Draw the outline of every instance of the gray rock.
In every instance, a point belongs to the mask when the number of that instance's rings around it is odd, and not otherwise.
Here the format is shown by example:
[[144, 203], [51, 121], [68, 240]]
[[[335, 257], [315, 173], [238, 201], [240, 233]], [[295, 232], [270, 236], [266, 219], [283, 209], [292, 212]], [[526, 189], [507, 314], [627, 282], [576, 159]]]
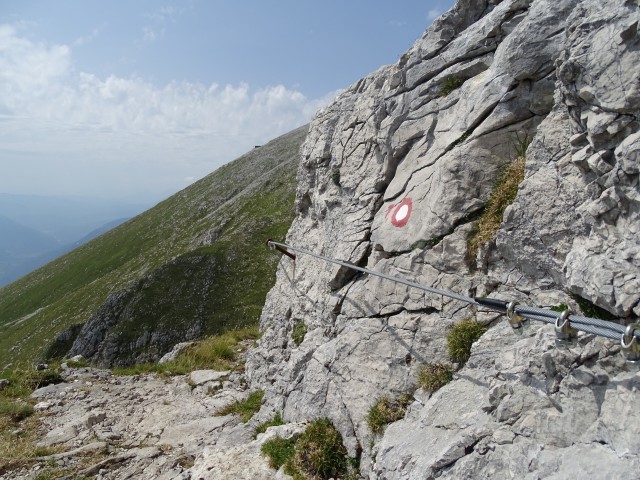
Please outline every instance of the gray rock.
[[[487, 295], [545, 308], [563, 303], [579, 310], [569, 291], [619, 316], [634, 318], [640, 314], [639, 174], [640, 86], [637, 80], [639, 5], [621, 0], [504, 1], [499, 2], [460, 2], [433, 25], [395, 65], [384, 67], [356, 83], [315, 117], [302, 150], [302, 162], [298, 172], [297, 215], [286, 242], [334, 258], [465, 295]], [[639, 461], [636, 453], [616, 455], [609, 447], [617, 437], [616, 452], [636, 450], [621, 419], [613, 421], [607, 414], [615, 396], [636, 404], [640, 397], [613, 345], [581, 334], [579, 344], [564, 352], [555, 348], [553, 328], [537, 324], [516, 338], [505, 324], [494, 326], [473, 348], [471, 359], [448, 386], [412, 405], [406, 419], [389, 426], [381, 439], [372, 436], [365, 417], [377, 398], [415, 391], [420, 364], [448, 360], [445, 338], [454, 322], [469, 317], [492, 325], [499, 316], [478, 311], [463, 304], [299, 255], [294, 266], [284, 257], [260, 319], [264, 335], [248, 359], [247, 374], [252, 388], [265, 389], [265, 406], [283, 412], [284, 420], [300, 422], [327, 415], [339, 429], [351, 456], [362, 451], [361, 472], [369, 478], [530, 478], [567, 476], [571, 468], [586, 473], [573, 457], [593, 447], [594, 458], [604, 463], [595, 476], [619, 475], [625, 465], [630, 472]], [[466, 259], [466, 240], [500, 173], [527, 144], [517, 144], [528, 134], [532, 141], [526, 152], [526, 172], [514, 203], [506, 209], [498, 235], [473, 259]], [[299, 320], [309, 329], [300, 346], [291, 340], [291, 332]], [[458, 78], [459, 87], [445, 93], [441, 88], [448, 78]], [[339, 187], [330, 178], [335, 167], [340, 169]]]
[[101, 411], [92, 411], [87, 414], [82, 420], [83, 424], [90, 428], [95, 425], [99, 424], [105, 420], [107, 416], [105, 412]]
[[232, 372], [228, 371], [200, 370], [197, 370], [190, 373], [189, 377], [192, 384], [197, 386], [216, 381], [228, 376]]
[[173, 347], [171, 351], [162, 356], [158, 361], [159, 364], [167, 363], [167, 362], [175, 360], [179, 355], [195, 343], [193, 342], [180, 342]]

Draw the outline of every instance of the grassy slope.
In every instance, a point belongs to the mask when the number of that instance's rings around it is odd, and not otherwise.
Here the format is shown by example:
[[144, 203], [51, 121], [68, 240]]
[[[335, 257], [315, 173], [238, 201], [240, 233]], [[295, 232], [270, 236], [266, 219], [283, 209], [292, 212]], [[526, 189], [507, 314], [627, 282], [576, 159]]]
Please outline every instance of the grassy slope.
[[[306, 133], [305, 126], [279, 138], [222, 167], [203, 179], [115, 229], [0, 290], [0, 369], [11, 362], [37, 359], [55, 335], [71, 324], [85, 322], [109, 296], [155, 270], [162, 271], [163, 266], [177, 257], [209, 253], [229, 259], [242, 258], [239, 270], [234, 268], [218, 273], [226, 279], [227, 294], [220, 299], [232, 299], [230, 304], [222, 303], [228, 313], [245, 308], [254, 309], [250, 314], [256, 316], [274, 277], [276, 257], [268, 255], [263, 235], [283, 238], [292, 220], [296, 173], [299, 149]], [[194, 241], [210, 229], [224, 224], [219, 241], [207, 247], [194, 248]], [[252, 268], [258, 268], [262, 280], [244, 295], [230, 295], [244, 287], [242, 275]], [[250, 232], [258, 238], [249, 238], [243, 228], [251, 224]]]

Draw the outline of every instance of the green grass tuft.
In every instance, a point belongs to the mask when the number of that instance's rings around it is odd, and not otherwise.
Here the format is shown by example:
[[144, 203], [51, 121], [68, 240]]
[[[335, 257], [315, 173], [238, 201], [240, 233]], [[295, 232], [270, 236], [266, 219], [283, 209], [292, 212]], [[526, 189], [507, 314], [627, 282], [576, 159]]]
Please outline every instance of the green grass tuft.
[[516, 197], [518, 189], [518, 185], [523, 181], [524, 177], [525, 160], [524, 157], [520, 157], [506, 168], [493, 189], [485, 206], [483, 213], [474, 226], [467, 240], [467, 253], [466, 255], [469, 265], [474, 265], [478, 251], [492, 240], [495, 236], [502, 223], [504, 212], [508, 206], [512, 204]]
[[469, 359], [473, 343], [479, 339], [486, 331], [487, 327], [479, 323], [475, 320], [469, 319], [464, 319], [453, 326], [447, 337], [447, 344], [449, 356], [453, 362], [464, 363]]
[[378, 400], [370, 409], [368, 413], [367, 420], [368, 425], [372, 433], [377, 434], [381, 434], [384, 430], [387, 424], [394, 422], [403, 418], [406, 412], [407, 407], [414, 399], [411, 395], [404, 394], [396, 399], [392, 399], [388, 397], [384, 397]]
[[287, 439], [277, 437], [275, 438], [264, 442], [261, 448], [261, 453], [269, 458], [269, 464], [271, 468], [277, 470], [284, 465], [291, 462], [295, 453], [295, 448], [296, 438], [294, 437]]
[[307, 326], [302, 320], [298, 320], [294, 325], [291, 335], [293, 341], [298, 347], [302, 343], [307, 332]]
[[247, 423], [252, 418], [254, 414], [258, 412], [261, 406], [264, 395], [264, 391], [256, 391], [251, 393], [247, 399], [237, 401], [230, 405], [222, 409], [216, 413], [216, 416], [222, 416], [232, 414], [240, 415], [243, 423]]
[[263, 423], [256, 427], [255, 432], [255, 438], [259, 434], [266, 432], [267, 428], [274, 426], [284, 425], [284, 422], [281, 417], [280, 413], [277, 413], [272, 420]]
[[228, 370], [235, 370], [241, 367], [236, 360], [240, 341], [259, 339], [259, 326], [252, 326], [230, 331], [220, 335], [211, 336], [197, 342], [183, 352], [174, 360], [164, 363], [151, 363], [139, 364], [129, 367], [114, 368], [114, 373], [120, 375], [132, 375], [150, 373], [156, 373], [168, 375], [184, 375], [196, 370], [208, 369], [221, 371]]
[[25, 419], [33, 414], [34, 412], [32, 405], [30, 404], [19, 401], [4, 399], [0, 398], [0, 417], [8, 417], [13, 422], [18, 422]]
[[284, 466], [284, 472], [297, 480], [309, 480], [339, 478], [345, 479], [354, 478], [358, 459], [349, 458], [341, 436], [329, 419], [325, 418], [310, 422], [304, 432], [289, 439], [275, 438], [264, 443], [260, 451], [269, 458], [270, 467], [277, 469]]
[[313, 478], [326, 479], [344, 477], [348, 471], [347, 451], [343, 444], [342, 438], [329, 419], [324, 418], [310, 423], [296, 442], [293, 460], [293, 466], [307, 478]]
[[[34, 443], [39, 436], [40, 422], [33, 408], [34, 400], [29, 397], [34, 389], [53, 383], [61, 381], [57, 365], [50, 365], [49, 370], [35, 371], [32, 367], [22, 366], [0, 372], [0, 378], [9, 380], [9, 385], [0, 390], [0, 477], [7, 472], [24, 467], [28, 468], [35, 463], [37, 457], [41, 455], [41, 449], [36, 448]], [[22, 433], [14, 434], [15, 430]], [[53, 453], [50, 449], [46, 454]]]
[[516, 158], [526, 158], [526, 152], [532, 140], [529, 134], [526, 130], [525, 132], [517, 132], [511, 137], [511, 142], [515, 150], [515, 154]]
[[567, 310], [568, 308], [569, 307], [565, 304], [561, 304], [554, 306], [550, 307], [550, 310], [557, 312], [563, 312]]
[[419, 372], [418, 381], [420, 387], [433, 391], [435, 391], [447, 384], [453, 379], [453, 369], [448, 365], [441, 363], [431, 363], [422, 367]]

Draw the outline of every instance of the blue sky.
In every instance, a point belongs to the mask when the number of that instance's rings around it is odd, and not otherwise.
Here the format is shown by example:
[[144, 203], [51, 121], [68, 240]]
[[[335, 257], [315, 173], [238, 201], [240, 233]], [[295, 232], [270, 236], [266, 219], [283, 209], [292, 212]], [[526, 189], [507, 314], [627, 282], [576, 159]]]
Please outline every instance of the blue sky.
[[436, 17], [451, 7], [454, 0], [410, 0], [394, 2], [373, 0], [327, 0], [320, 2], [285, 0], [218, 1], [196, 0], [170, 1], [2, 0], [0, 4], [0, 192], [113, 197], [152, 201], [166, 197], [252, 148], [309, 121], [315, 112], [352, 83], [382, 65], [396, 62]]

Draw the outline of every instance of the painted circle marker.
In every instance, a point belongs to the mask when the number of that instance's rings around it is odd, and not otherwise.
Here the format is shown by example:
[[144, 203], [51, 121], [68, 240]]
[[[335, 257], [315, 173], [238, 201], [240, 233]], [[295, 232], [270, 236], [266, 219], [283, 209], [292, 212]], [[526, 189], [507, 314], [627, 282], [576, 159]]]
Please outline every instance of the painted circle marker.
[[391, 220], [392, 224], [397, 227], [404, 227], [409, 220], [411, 214], [412, 208], [412, 202], [411, 198], [406, 198], [397, 205], [392, 215]]

